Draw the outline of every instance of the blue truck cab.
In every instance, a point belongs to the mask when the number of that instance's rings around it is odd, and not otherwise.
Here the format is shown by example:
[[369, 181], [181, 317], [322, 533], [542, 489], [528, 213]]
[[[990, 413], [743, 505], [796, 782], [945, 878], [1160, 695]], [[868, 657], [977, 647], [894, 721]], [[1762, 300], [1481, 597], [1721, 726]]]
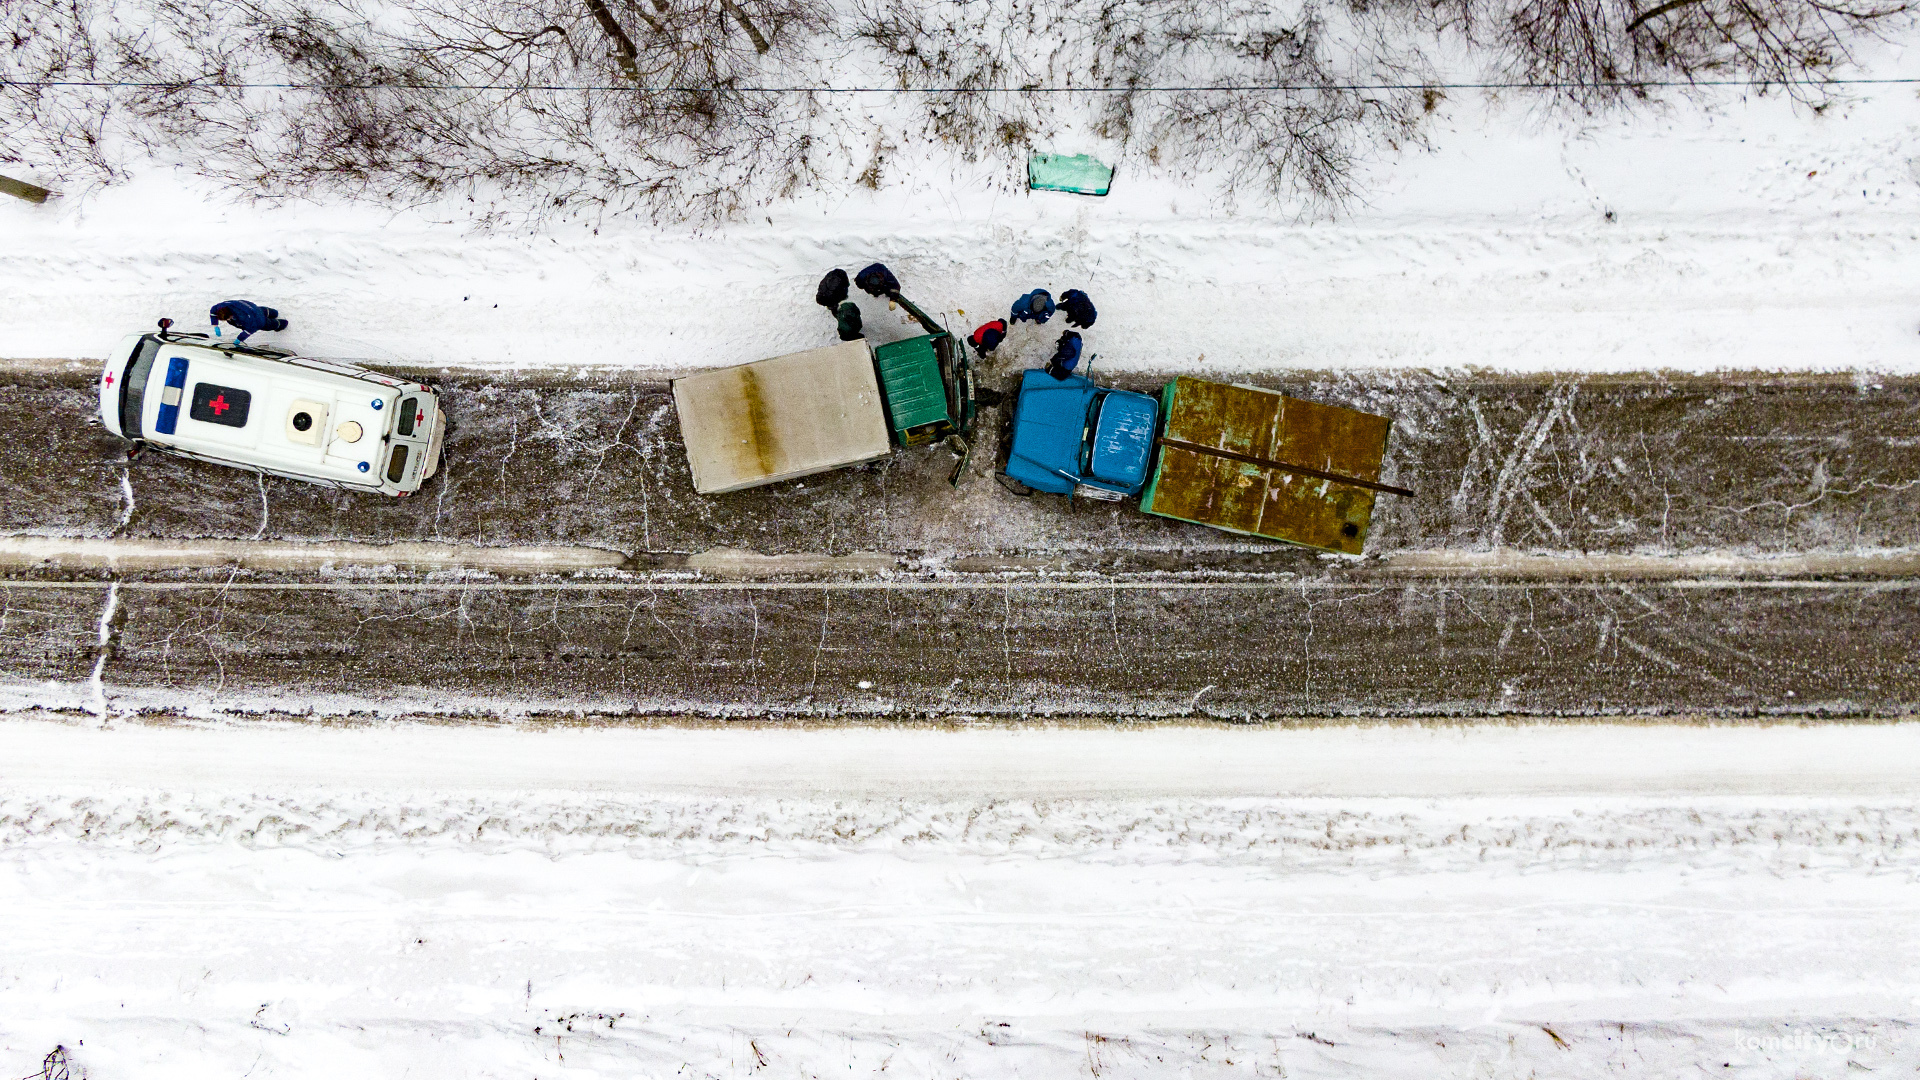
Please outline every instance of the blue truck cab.
[[1115, 501], [1139, 494], [1147, 479], [1156, 433], [1158, 402], [1148, 395], [1098, 387], [1085, 377], [1071, 376], [1061, 381], [1039, 369], [1024, 371], [1015, 410], [1011, 448], [1004, 474], [1036, 490], [1059, 494], [1076, 494]]

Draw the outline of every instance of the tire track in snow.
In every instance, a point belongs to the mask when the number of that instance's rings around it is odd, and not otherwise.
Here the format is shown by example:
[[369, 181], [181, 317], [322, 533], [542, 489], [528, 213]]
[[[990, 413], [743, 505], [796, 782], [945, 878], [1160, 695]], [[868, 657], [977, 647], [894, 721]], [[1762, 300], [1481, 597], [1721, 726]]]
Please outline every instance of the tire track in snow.
[[98, 636], [94, 651], [95, 655], [93, 668], [87, 683], [96, 719], [104, 724], [108, 718], [106, 689], [103, 676], [116, 645], [120, 626], [124, 619], [120, 605], [120, 583], [116, 580], [109, 585], [103, 609], [98, 621]]
[[151, 850], [201, 844], [332, 852], [445, 847], [562, 855], [600, 850], [685, 861], [732, 855], [819, 857], [854, 854], [1058, 858], [1126, 865], [1153, 862], [1260, 865], [1290, 872], [1515, 872], [1574, 867], [1593, 870], [1670, 859], [1720, 873], [1804, 873], [1867, 869], [1920, 881], [1920, 805], [1911, 800], [1707, 799], [1676, 803], [1653, 799], [1432, 800], [1204, 799], [1146, 800], [1053, 799], [707, 798], [530, 794], [495, 798], [310, 791], [280, 794], [214, 794], [140, 790], [35, 791], [30, 788], [0, 794], [0, 849], [66, 844]]

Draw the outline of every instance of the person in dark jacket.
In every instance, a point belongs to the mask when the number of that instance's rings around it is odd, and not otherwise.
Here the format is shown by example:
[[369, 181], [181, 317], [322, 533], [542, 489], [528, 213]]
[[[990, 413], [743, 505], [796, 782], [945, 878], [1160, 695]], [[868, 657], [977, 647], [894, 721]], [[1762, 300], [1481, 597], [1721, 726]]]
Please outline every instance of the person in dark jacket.
[[847, 273], [842, 269], [836, 268], [824, 276], [816, 291], [816, 303], [834, 313], [839, 305], [847, 300], [849, 295], [849, 281]]
[[1078, 289], [1071, 289], [1062, 294], [1058, 302], [1058, 309], [1063, 315], [1068, 325], [1084, 329], [1092, 326], [1097, 318], [1097, 312], [1087, 293]]
[[1082, 338], [1077, 332], [1065, 331], [1059, 338], [1056, 351], [1047, 364], [1045, 369], [1054, 379], [1063, 381], [1070, 376], [1079, 363], [1082, 349]]
[[979, 357], [983, 359], [1000, 345], [1006, 336], [1007, 325], [1005, 321], [996, 319], [983, 324], [975, 330], [968, 340]]
[[869, 294], [876, 297], [895, 297], [901, 289], [899, 281], [887, 267], [879, 263], [874, 263], [861, 270], [854, 279], [856, 285]]
[[1012, 306], [1010, 318], [1013, 322], [1030, 321], [1040, 324], [1044, 323], [1054, 314], [1055, 306], [1051, 296], [1045, 289], [1036, 289], [1016, 300]]
[[276, 309], [263, 307], [246, 300], [227, 300], [213, 306], [210, 310], [211, 321], [217, 332], [220, 323], [224, 321], [242, 330], [235, 342], [244, 342], [248, 337], [257, 332], [286, 330], [288, 321], [280, 317]]
[[838, 337], [843, 341], [859, 340], [864, 337], [861, 312], [857, 304], [849, 300], [839, 304], [835, 312], [837, 323]]

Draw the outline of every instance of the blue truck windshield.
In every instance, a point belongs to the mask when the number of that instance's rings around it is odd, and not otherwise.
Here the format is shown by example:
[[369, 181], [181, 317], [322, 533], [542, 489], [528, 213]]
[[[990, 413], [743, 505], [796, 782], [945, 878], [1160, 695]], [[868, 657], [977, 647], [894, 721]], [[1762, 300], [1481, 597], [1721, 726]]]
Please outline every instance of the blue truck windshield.
[[1144, 481], [1147, 463], [1152, 451], [1157, 407], [1152, 399], [1136, 393], [1111, 391], [1100, 395], [1090, 413], [1084, 460], [1084, 473], [1102, 481], [1131, 489], [1139, 486]]

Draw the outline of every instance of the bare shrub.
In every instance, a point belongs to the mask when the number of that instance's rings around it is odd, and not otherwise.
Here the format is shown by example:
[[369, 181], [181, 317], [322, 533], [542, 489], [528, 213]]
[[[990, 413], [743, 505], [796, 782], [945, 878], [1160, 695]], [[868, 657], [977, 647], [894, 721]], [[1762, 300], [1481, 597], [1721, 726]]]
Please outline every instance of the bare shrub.
[[411, 9], [406, 25], [379, 27], [336, 4], [324, 17], [307, 8], [273, 8], [264, 0], [244, 0], [248, 28], [307, 89], [287, 93], [274, 107], [274, 137], [230, 140], [222, 147], [232, 175], [268, 192], [338, 191], [401, 200], [477, 186], [518, 196], [518, 204], [535, 215], [578, 206], [640, 210], [659, 218], [721, 218], [769, 197], [787, 197], [810, 176], [808, 102], [741, 89], [755, 78], [781, 79], [782, 65], [802, 62], [825, 16], [810, 0], [618, 0], [430, 0]]
[[113, 66], [89, 29], [97, 13], [90, 0], [0, 0], [0, 14], [6, 25], [4, 52], [0, 52], [0, 73], [9, 83], [0, 86], [0, 163], [26, 163], [66, 181], [81, 179], [104, 181], [120, 178], [120, 166], [105, 144], [116, 114], [108, 97], [89, 88], [33, 85], [42, 82], [94, 81], [112, 77]]
[[[516, 216], [626, 209], [665, 219], [721, 219], [825, 181], [823, 161], [833, 160], [838, 181], [877, 187], [895, 154], [900, 112], [963, 159], [1000, 162], [1010, 186], [1029, 151], [1078, 132], [1105, 138], [1131, 166], [1217, 180], [1227, 200], [1247, 194], [1315, 214], [1359, 199], [1358, 173], [1371, 157], [1418, 141], [1441, 95], [1425, 54], [1455, 35], [1512, 81], [1549, 84], [1557, 99], [1592, 110], [1651, 95], [1656, 84], [1754, 78], [1818, 102], [1857, 40], [1911, 26], [1920, 0], [872, 0], [430, 0], [360, 7], [361, 0], [1, 0], [0, 164], [22, 162], [62, 180], [118, 180], [134, 153], [179, 161], [260, 197], [333, 194], [403, 203], [461, 192]], [[911, 92], [894, 111], [844, 108], [809, 90], [874, 60], [892, 85]]]
[[364, 20], [341, 18], [344, 8], [323, 15], [304, 7], [272, 9], [245, 2], [233, 6], [238, 18], [232, 32], [292, 87], [263, 91], [244, 100], [197, 103], [192, 111], [207, 144], [202, 170], [264, 195], [303, 194], [324, 190], [377, 198], [400, 199], [436, 192], [453, 182], [485, 177], [496, 156], [485, 151], [485, 118], [467, 115], [456, 95], [430, 88], [435, 73], [401, 57], [370, 33]]
[[[1057, 103], [1091, 104], [1097, 132], [1151, 163], [1193, 170], [1217, 170], [1229, 199], [1246, 190], [1313, 212], [1337, 208], [1355, 196], [1352, 173], [1373, 148], [1417, 140], [1424, 100], [1418, 87], [1426, 64], [1411, 50], [1390, 45], [1386, 34], [1351, 7], [1324, 6], [1309, 0], [1289, 11], [1263, 3], [1209, 3], [1202, 0], [1106, 0], [1094, 5], [1065, 5], [1042, 0], [968, 0], [929, 7], [911, 0], [861, 0], [855, 34], [877, 46], [902, 88], [955, 87], [968, 93], [929, 95], [923, 110], [928, 132], [970, 156], [1001, 155], [1012, 165], [1054, 128]], [[1416, 84], [1399, 90], [1364, 90], [1358, 86], [1403, 82]]]
[[[540, 215], [581, 207], [627, 209], [675, 219], [722, 218], [765, 199], [788, 197], [812, 179], [815, 105], [808, 96], [756, 93], [752, 83], [804, 82], [829, 14], [822, 0], [433, 0], [405, 9], [363, 9], [347, 0], [154, 0], [137, 33], [104, 32], [91, 0], [0, 0], [17, 19], [8, 79], [151, 83], [119, 88], [6, 88], [0, 111], [5, 160], [58, 161], [57, 172], [117, 177], [113, 142], [187, 160], [205, 174], [265, 197], [330, 193], [405, 203], [458, 191], [505, 198], [518, 213]], [[192, 27], [191, 36], [162, 33], [161, 27]]]
[[1423, 56], [1390, 42], [1387, 33], [1350, 10], [1305, 4], [1288, 18], [1263, 5], [1212, 7], [1172, 4], [1168, 13], [1148, 24], [1135, 23], [1124, 48], [1115, 48], [1109, 61], [1117, 85], [1129, 87], [1204, 85], [1205, 89], [1126, 93], [1106, 99], [1106, 130], [1185, 160], [1209, 164], [1224, 172], [1227, 197], [1251, 189], [1275, 202], [1296, 204], [1306, 213], [1331, 213], [1356, 199], [1355, 172], [1373, 153], [1419, 142], [1422, 121], [1431, 110], [1422, 86], [1430, 81]]
[[1551, 84], [1558, 98], [1589, 111], [1631, 98], [1651, 98], [1658, 84], [1737, 79], [1778, 86], [1811, 103], [1823, 102], [1839, 69], [1851, 59], [1851, 44], [1864, 37], [1882, 37], [1914, 25], [1915, 0], [1488, 0], [1444, 0], [1428, 9], [1441, 25], [1458, 29], [1474, 44], [1495, 52], [1505, 76], [1513, 81]]
[[928, 133], [970, 162], [996, 152], [1024, 153], [1042, 124], [1047, 103], [1037, 94], [1018, 92], [1020, 88], [1047, 85], [1057, 76], [1040, 44], [1050, 32], [1069, 32], [1063, 20], [1050, 19], [1048, 5], [1019, 0], [1009, 5], [971, 0], [933, 5], [914, 0], [860, 0], [853, 20], [855, 37], [875, 47], [902, 90], [957, 89], [959, 93], [935, 93], [914, 99]]

